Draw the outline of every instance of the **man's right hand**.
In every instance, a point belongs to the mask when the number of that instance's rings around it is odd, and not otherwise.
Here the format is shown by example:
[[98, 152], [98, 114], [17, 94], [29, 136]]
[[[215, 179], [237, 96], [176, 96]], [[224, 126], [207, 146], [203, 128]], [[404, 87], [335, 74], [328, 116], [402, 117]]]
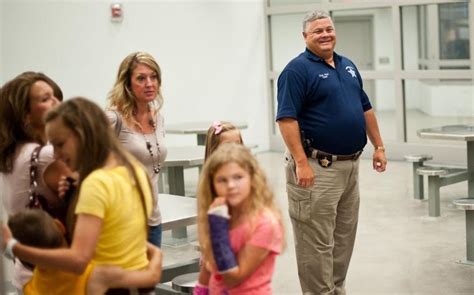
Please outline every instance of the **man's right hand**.
[[296, 171], [297, 183], [298, 185], [306, 188], [311, 187], [314, 183], [314, 173], [308, 162], [307, 162], [303, 164], [297, 164], [296, 162]]
[[306, 188], [312, 186], [314, 182], [314, 173], [308, 162], [308, 159], [303, 148], [299, 125], [297, 120], [293, 118], [283, 118], [278, 121], [279, 128], [286, 145], [293, 158], [295, 162], [296, 168], [296, 172], [297, 184], [302, 187]]

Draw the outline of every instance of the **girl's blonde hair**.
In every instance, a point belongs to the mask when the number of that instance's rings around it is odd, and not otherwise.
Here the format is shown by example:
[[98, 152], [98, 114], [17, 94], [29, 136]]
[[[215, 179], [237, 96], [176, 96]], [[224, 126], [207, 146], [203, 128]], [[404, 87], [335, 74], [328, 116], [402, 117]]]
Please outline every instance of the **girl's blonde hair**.
[[228, 122], [222, 122], [216, 121], [209, 127], [206, 138], [205, 153], [205, 162], [212, 153], [216, 150], [220, 143], [220, 138], [222, 134], [228, 131], [235, 131], [239, 132], [240, 142], [243, 146], [243, 140], [241, 135], [239, 129], [235, 127], [232, 123]]
[[[146, 204], [143, 189], [152, 191], [148, 181], [146, 188], [143, 188], [137, 177], [137, 172], [133, 164], [137, 165], [145, 172], [144, 168], [122, 147], [109, 123], [108, 119], [102, 109], [92, 101], [82, 97], [76, 97], [68, 100], [52, 109], [45, 116], [45, 124], [60, 118], [63, 125], [72, 131], [79, 141], [77, 149], [77, 160], [78, 165], [77, 170], [80, 176], [78, 187], [80, 188], [82, 181], [91, 173], [95, 170], [103, 167], [111, 153], [116, 156], [120, 164], [126, 167], [131, 175], [131, 180], [135, 184], [139, 190], [144, 214], [146, 219], [147, 215]], [[67, 220], [67, 232], [71, 241], [76, 221], [75, 209], [78, 199], [79, 194], [77, 190], [68, 206]]]
[[112, 89], [108, 95], [108, 108], [117, 110], [122, 116], [125, 121], [135, 124], [138, 124], [134, 118], [133, 113], [136, 107], [136, 98], [131, 89], [131, 80], [133, 72], [139, 64], [145, 65], [154, 71], [157, 77], [158, 85], [158, 93], [154, 103], [148, 106], [155, 112], [159, 110], [163, 104], [163, 98], [161, 92], [162, 77], [160, 68], [153, 56], [145, 52], [135, 52], [128, 55], [120, 64], [116, 81]]
[[244, 210], [247, 219], [252, 222], [257, 215], [263, 211], [271, 213], [283, 230], [281, 213], [274, 201], [273, 194], [269, 187], [264, 173], [257, 161], [251, 153], [249, 149], [242, 145], [231, 143], [226, 143], [219, 146], [206, 162], [201, 173], [197, 196], [198, 204], [198, 228], [200, 248], [205, 260], [214, 263], [214, 259], [212, 253], [212, 249], [209, 232], [208, 215], [207, 213], [212, 202], [217, 196], [214, 188], [213, 181], [216, 172], [223, 166], [229, 163], [235, 163], [247, 172], [250, 176], [251, 189]]

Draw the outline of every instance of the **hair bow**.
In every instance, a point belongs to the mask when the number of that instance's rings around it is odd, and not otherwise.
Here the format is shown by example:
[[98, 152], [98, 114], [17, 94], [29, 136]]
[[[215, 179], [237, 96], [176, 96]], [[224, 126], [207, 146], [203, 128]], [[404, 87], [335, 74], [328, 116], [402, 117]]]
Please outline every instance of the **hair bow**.
[[223, 126], [222, 128], [222, 123], [219, 121], [214, 121], [212, 125], [213, 128], [215, 129], [214, 134], [217, 135], [221, 133]]

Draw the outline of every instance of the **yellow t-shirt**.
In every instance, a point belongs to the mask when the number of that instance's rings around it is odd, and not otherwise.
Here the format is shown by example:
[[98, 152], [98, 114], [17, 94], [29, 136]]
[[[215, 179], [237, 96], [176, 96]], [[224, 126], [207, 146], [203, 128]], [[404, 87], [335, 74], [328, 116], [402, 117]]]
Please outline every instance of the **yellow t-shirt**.
[[36, 267], [33, 273], [32, 279], [24, 286], [23, 291], [24, 295], [46, 295], [44, 294], [53, 295], [85, 295], [87, 290], [86, 288], [89, 277], [95, 265], [91, 262], [81, 275], [49, 269], [45, 269]]
[[103, 223], [93, 259], [98, 265], [105, 264], [116, 265], [128, 270], [142, 269], [147, 266], [146, 246], [147, 238], [146, 233], [147, 219], [151, 212], [152, 204], [152, 197], [146, 174], [140, 164], [132, 162], [145, 197], [147, 216], [143, 216], [143, 210], [141, 198], [137, 186], [133, 184], [133, 177], [124, 165], [113, 168], [102, 168], [94, 171], [84, 179], [81, 185], [78, 202], [75, 210], [75, 214], [89, 214], [101, 218]]

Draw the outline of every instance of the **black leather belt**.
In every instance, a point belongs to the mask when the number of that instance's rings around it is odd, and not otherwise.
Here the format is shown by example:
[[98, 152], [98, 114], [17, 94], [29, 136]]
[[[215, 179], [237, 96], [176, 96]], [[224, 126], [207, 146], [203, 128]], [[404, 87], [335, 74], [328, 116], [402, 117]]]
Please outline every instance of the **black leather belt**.
[[306, 151], [306, 155], [311, 158], [316, 159], [317, 159], [320, 165], [325, 168], [330, 167], [333, 162], [338, 161], [343, 161], [352, 160], [354, 161], [358, 159], [362, 153], [362, 150], [350, 155], [334, 155], [314, 149], [309, 150], [311, 151]]

